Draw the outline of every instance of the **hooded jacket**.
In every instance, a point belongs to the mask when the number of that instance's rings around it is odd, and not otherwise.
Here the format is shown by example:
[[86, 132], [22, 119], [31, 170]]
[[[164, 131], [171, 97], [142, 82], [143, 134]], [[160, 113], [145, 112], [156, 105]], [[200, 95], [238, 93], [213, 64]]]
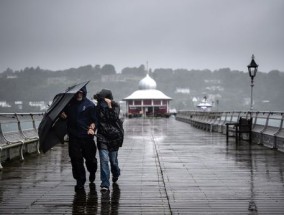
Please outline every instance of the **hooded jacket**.
[[[111, 99], [113, 99], [112, 93], [110, 90], [104, 89], [98, 93], [93, 97], [97, 99], [98, 102], [97, 105], [98, 122], [97, 141], [98, 149], [106, 149], [110, 151], [117, 151], [119, 148], [119, 139], [123, 138], [121, 135], [120, 130], [115, 126], [114, 125], [119, 118], [120, 108], [119, 104], [114, 101]], [[109, 108], [107, 104], [103, 98], [107, 98], [112, 100], [112, 104], [112, 108]]]
[[81, 101], [77, 101], [75, 97], [74, 97], [64, 110], [64, 111], [67, 115], [67, 129], [68, 135], [72, 137], [73, 136], [79, 138], [93, 138], [93, 136], [87, 134], [88, 127], [89, 127], [91, 123], [95, 123], [95, 124], [97, 128], [97, 117], [96, 108], [93, 102], [89, 100], [86, 96], [87, 94], [87, 90], [85, 85], [81, 90], [83, 93], [83, 98]]

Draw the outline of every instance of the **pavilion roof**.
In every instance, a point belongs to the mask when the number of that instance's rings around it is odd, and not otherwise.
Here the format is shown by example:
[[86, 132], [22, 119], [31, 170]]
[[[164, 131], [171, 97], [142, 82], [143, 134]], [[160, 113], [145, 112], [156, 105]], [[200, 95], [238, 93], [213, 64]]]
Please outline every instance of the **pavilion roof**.
[[158, 90], [154, 89], [149, 89], [145, 90], [137, 90], [132, 93], [132, 94], [122, 100], [133, 100], [150, 99], [154, 99], [169, 100], [173, 100], [171, 99], [173, 98], [169, 97], [162, 92]]

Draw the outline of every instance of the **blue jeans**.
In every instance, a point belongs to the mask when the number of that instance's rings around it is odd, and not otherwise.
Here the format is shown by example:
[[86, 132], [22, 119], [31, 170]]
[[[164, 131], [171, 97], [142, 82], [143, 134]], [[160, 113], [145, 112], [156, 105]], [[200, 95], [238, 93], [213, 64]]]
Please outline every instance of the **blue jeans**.
[[113, 177], [117, 177], [117, 179], [120, 175], [120, 169], [118, 165], [118, 151], [109, 151], [104, 149], [100, 149], [102, 150], [99, 150], [100, 162], [101, 180], [101, 187], [107, 187], [107, 189], [110, 185], [110, 180], [109, 182], [110, 176], [110, 172], [109, 163], [110, 161], [111, 172]]

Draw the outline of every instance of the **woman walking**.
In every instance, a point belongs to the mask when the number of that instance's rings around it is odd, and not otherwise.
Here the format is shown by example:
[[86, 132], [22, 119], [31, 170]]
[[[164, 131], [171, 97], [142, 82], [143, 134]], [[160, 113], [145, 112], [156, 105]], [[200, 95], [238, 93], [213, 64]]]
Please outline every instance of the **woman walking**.
[[98, 129], [97, 127], [97, 144], [99, 152], [100, 161], [101, 183], [100, 187], [102, 192], [106, 192], [109, 191], [110, 183], [110, 173], [112, 173], [112, 182], [116, 183], [120, 175], [120, 169], [118, 163], [118, 150], [122, 143], [123, 135], [119, 129], [116, 124], [119, 119], [120, 107], [118, 103], [113, 100], [112, 92], [106, 89], [103, 89], [93, 97], [97, 100]]

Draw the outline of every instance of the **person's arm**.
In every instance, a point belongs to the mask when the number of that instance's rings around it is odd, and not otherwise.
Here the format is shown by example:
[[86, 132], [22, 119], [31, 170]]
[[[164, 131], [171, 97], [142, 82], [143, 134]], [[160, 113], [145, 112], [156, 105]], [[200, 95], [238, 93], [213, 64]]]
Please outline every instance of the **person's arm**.
[[119, 104], [114, 101], [113, 101], [109, 99], [105, 99], [106, 103], [107, 103], [109, 108], [108, 115], [109, 119], [113, 121], [115, 121], [119, 118], [120, 108]]

